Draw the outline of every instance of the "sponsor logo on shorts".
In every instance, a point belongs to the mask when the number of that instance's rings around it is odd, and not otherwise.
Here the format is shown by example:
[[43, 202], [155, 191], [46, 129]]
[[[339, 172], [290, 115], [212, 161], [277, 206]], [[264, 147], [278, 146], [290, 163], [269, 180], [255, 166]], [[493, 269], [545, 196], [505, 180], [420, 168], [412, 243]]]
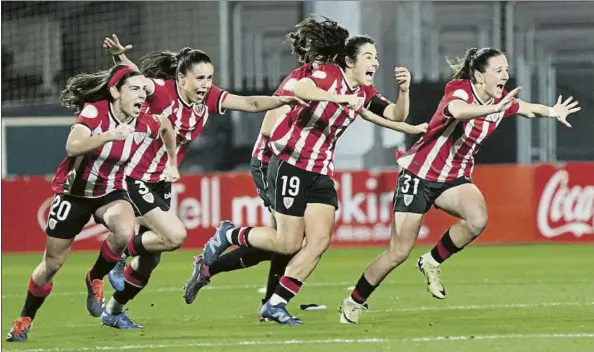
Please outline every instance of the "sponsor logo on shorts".
[[164, 195], [164, 199], [170, 199], [171, 197], [171, 192], [166, 193]]
[[57, 220], [55, 219], [49, 219], [48, 225], [50, 229], [54, 230], [57, 224]]
[[283, 203], [286, 209], [288, 209], [292, 206], [294, 202], [294, 198], [292, 197], [284, 197], [283, 199]]

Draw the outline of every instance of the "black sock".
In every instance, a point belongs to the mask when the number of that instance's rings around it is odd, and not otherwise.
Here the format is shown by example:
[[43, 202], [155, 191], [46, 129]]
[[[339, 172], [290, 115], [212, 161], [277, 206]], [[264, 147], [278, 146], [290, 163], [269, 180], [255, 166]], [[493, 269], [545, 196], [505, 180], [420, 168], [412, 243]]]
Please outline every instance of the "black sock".
[[431, 251], [431, 255], [438, 263], [442, 263], [452, 255], [460, 251], [464, 248], [458, 248], [453, 242], [451, 238], [448, 230], [442, 237]]
[[242, 227], [240, 228], [236, 228], [232, 230], [232, 235], [231, 237], [232, 243], [241, 247], [250, 247], [250, 245], [248, 239], [248, 235], [253, 228], [254, 227]]
[[352, 292], [351, 297], [355, 302], [360, 304], [364, 304], [373, 292], [379, 285], [375, 286], [371, 285], [368, 281], [363, 274], [357, 283], [354, 290]]
[[22, 310], [20, 316], [23, 317], [28, 317], [34, 319], [38, 310], [41, 306], [47, 297], [50, 293], [53, 287], [53, 283], [40, 287], [31, 278], [29, 281], [29, 287], [27, 293], [26, 299]]
[[145, 233], [143, 233], [133, 237], [133, 238], [129, 243], [127, 247], [127, 250], [128, 256], [145, 256], [152, 255], [144, 246], [142, 242], [142, 238], [144, 234]]
[[[140, 224], [138, 234], [130, 241], [133, 242], [134, 238], [142, 236], [145, 232], [150, 231], [150, 229]], [[127, 257], [133, 256], [130, 253], [129, 249], [130, 243], [129, 244], [124, 251], [123, 255], [124, 254]], [[140, 240], [140, 245], [139, 243], [140, 248], [138, 248], [142, 251], [145, 249], [143, 245], [142, 244], [142, 240]]]
[[268, 278], [266, 294], [263, 303], [269, 300], [275, 292], [276, 289], [279, 285], [279, 280], [283, 275], [288, 264], [295, 255], [283, 255], [274, 253], [271, 257], [271, 260]]
[[150, 278], [134, 270], [131, 265], [128, 265], [124, 272], [124, 291], [116, 291], [113, 296], [116, 301], [124, 306], [126, 304], [138, 294], [148, 283], [149, 279]]
[[270, 260], [273, 253], [270, 252], [251, 247], [240, 247], [225, 254], [218, 258], [208, 269], [210, 277], [222, 272], [227, 272], [250, 267], [254, 266], [263, 261]]
[[276, 289], [274, 293], [284, 299], [288, 303], [300, 290], [303, 283], [297, 279], [285, 276], [282, 276], [279, 281], [279, 284]]
[[109, 247], [106, 240], [104, 241], [101, 247], [100, 253], [94, 265], [91, 269], [89, 273], [89, 277], [90, 281], [98, 279], [101, 280], [113, 269], [120, 259], [120, 254], [113, 252]]

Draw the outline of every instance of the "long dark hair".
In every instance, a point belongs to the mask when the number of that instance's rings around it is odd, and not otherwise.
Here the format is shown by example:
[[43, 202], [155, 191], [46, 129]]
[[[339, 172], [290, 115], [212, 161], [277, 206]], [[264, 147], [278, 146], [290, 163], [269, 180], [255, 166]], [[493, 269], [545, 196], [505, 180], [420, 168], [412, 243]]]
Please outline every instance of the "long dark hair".
[[343, 52], [337, 57], [336, 64], [337, 64], [344, 69], [347, 67], [346, 62], [346, 58], [348, 57], [354, 61], [359, 53], [360, 47], [366, 44], [370, 44], [375, 45], [375, 40], [371, 37], [367, 35], [361, 35], [348, 38], [345, 44]]
[[[122, 65], [116, 65], [110, 69], [93, 73], [82, 73], [74, 76], [69, 79], [64, 90], [60, 93], [60, 101], [61, 105], [69, 109], [73, 110], [76, 114], [80, 113], [85, 103], [95, 102], [103, 100], [113, 100], [108, 88], [108, 84], [111, 77], [118, 71], [127, 67]], [[130, 71], [122, 76], [120, 80], [114, 86], [119, 90], [127, 79], [130, 77], [141, 75], [139, 71]]]
[[292, 53], [298, 57], [299, 62], [304, 63], [309, 63], [315, 61], [321, 61], [325, 63], [333, 62], [340, 53], [344, 50], [345, 42], [349, 35], [349, 31], [342, 27], [335, 21], [321, 15], [324, 20], [318, 21], [311, 17], [303, 20], [295, 26], [296, 30], [287, 34], [286, 37], [291, 44]]
[[203, 51], [187, 47], [176, 53], [169, 51], [156, 51], [148, 54], [141, 58], [141, 62], [140, 71], [147, 77], [171, 80], [175, 80], [178, 73], [186, 74], [192, 68], [194, 64], [205, 63], [211, 63], [210, 57]]
[[465, 56], [454, 61], [447, 61], [454, 72], [452, 79], [470, 79], [473, 83], [477, 83], [474, 74], [477, 71], [483, 73], [485, 72], [488, 65], [489, 58], [503, 55], [501, 51], [493, 48], [486, 47], [481, 49], [475, 48], [471, 48], [466, 52]]

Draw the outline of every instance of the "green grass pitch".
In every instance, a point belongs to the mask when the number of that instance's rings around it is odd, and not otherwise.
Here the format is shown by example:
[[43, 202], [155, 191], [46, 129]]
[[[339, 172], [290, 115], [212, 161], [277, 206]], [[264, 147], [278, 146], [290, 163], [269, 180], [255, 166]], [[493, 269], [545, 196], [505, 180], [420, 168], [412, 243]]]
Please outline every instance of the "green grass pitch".
[[[268, 264], [262, 263], [256, 267], [214, 277], [211, 285], [201, 291], [193, 305], [185, 305], [180, 290], [190, 273], [193, 251], [182, 251], [164, 254], [161, 263], [146, 289], [129, 306], [128, 313], [132, 320], [145, 326], [141, 331], [124, 331], [101, 326], [99, 320], [88, 315], [85, 308], [84, 274], [95, 260], [96, 253], [73, 253], [56, 277], [54, 290], [40, 310], [26, 343], [14, 344], [2, 343], [4, 351], [21, 350], [41, 352], [82, 351], [258, 351], [358, 352], [362, 351], [482, 351], [552, 351], [557, 352], [594, 351], [594, 245], [529, 245], [523, 246], [473, 246], [451, 258], [441, 269], [448, 296], [442, 301], [432, 299], [426, 290], [423, 278], [414, 268], [415, 258], [427, 248], [416, 249], [407, 262], [388, 277], [369, 300], [370, 310], [363, 313], [359, 325], [339, 325], [338, 305], [346, 297], [366, 266], [383, 249], [330, 249], [289, 308], [291, 313], [302, 318], [306, 324], [294, 327], [257, 322], [257, 311], [262, 295], [256, 291], [265, 284]], [[2, 331], [5, 335], [21, 310], [30, 273], [41, 258], [40, 253], [35, 255], [2, 255]], [[299, 303], [316, 303], [328, 305], [328, 310], [309, 312], [299, 311]], [[106, 300], [111, 297], [112, 290], [106, 279]]]

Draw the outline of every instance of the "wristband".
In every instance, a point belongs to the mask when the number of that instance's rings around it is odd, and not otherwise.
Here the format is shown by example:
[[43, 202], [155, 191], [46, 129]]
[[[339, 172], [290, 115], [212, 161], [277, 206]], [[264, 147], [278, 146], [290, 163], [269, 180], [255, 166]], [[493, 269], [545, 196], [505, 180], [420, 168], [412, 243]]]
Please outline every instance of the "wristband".
[[557, 116], [557, 115], [553, 107], [548, 107], [549, 113], [549, 117], [556, 118]]

